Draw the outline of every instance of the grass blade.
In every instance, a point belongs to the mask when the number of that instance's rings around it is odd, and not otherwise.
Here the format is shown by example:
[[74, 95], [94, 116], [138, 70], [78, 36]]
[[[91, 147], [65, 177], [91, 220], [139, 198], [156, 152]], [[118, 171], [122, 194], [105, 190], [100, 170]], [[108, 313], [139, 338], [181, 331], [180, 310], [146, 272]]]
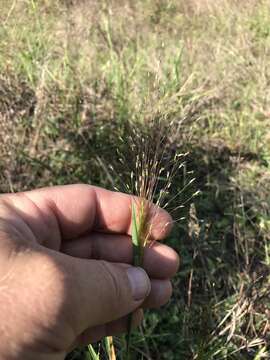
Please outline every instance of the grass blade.
[[91, 360], [100, 360], [99, 356], [95, 351], [92, 345], [88, 345], [88, 349], [91, 357]]

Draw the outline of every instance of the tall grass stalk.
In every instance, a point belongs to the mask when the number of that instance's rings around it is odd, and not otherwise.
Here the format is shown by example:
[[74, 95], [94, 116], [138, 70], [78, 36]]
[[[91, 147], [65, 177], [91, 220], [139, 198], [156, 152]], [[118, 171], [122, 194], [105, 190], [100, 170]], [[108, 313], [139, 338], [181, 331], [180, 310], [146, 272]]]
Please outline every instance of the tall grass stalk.
[[[178, 183], [181, 176], [180, 171], [185, 168], [185, 163], [184, 158], [186, 154], [179, 153], [175, 150], [172, 150], [170, 144], [170, 131], [172, 124], [167, 125], [165, 121], [153, 120], [143, 129], [139, 126], [130, 128], [131, 134], [128, 139], [134, 159], [122, 160], [123, 164], [128, 163], [133, 164], [134, 168], [130, 171], [130, 185], [126, 185], [128, 191], [135, 195], [131, 203], [132, 225], [133, 266], [143, 267], [144, 253], [144, 248], [152, 245], [153, 241], [151, 238], [151, 229], [158, 211], [158, 207], [169, 208], [173, 202], [174, 205], [170, 212], [173, 212], [180, 209], [183, 205], [180, 197], [187, 188], [194, 180], [185, 181], [184, 185], [179, 189], [174, 185], [174, 194], [171, 190], [173, 181], [174, 183], [176, 179]], [[128, 331], [126, 339], [126, 360], [130, 359], [132, 315], [131, 313], [128, 320]], [[192, 197], [196, 194], [192, 194]]]

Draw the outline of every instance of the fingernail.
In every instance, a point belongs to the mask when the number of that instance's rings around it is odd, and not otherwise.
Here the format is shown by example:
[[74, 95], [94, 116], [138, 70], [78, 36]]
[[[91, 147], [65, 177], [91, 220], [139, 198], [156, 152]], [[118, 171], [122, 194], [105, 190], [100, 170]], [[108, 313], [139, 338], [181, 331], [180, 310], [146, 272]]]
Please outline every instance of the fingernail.
[[151, 289], [151, 285], [149, 277], [143, 269], [139, 267], [131, 267], [127, 269], [127, 273], [132, 291], [132, 293], [134, 300], [141, 300], [145, 298], [149, 295]]

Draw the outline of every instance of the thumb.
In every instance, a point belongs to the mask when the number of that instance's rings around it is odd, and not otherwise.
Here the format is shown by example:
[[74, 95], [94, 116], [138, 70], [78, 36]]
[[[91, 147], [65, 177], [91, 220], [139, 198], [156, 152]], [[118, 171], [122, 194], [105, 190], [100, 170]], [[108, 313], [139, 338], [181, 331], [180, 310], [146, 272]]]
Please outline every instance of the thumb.
[[72, 282], [67, 285], [68, 292], [71, 293], [69, 299], [73, 299], [72, 310], [77, 315], [73, 318], [76, 323], [74, 325], [79, 334], [87, 328], [107, 323], [122, 317], [132, 312], [141, 305], [150, 292], [151, 288], [150, 280], [146, 273], [142, 268], [121, 264], [110, 263], [105, 261], [93, 260], [85, 260], [66, 256], [69, 262], [68, 267], [71, 276], [66, 277]]

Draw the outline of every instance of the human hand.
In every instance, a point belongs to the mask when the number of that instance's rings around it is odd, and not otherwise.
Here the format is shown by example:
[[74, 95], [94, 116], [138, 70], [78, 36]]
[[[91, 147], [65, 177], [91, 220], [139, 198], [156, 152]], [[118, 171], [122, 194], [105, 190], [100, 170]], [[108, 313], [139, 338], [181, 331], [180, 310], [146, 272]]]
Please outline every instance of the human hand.
[[[41, 189], [17, 194], [5, 194], [0, 196], [0, 332], [1, 336], [0, 355], [1, 360], [23, 359], [28, 360], [63, 360], [67, 353], [75, 347], [96, 341], [105, 336], [118, 334], [127, 330], [127, 315], [133, 311], [134, 326], [141, 322], [143, 316], [141, 307], [158, 307], [167, 302], [171, 295], [171, 284], [169, 279], [176, 273], [178, 266], [178, 256], [172, 249], [158, 242], [145, 250], [144, 270], [127, 265], [132, 262], [132, 248], [130, 235], [131, 221], [131, 196], [86, 185], [69, 185]], [[160, 208], [153, 219], [151, 235], [154, 240], [160, 240], [168, 234], [171, 220], [168, 214]]]

